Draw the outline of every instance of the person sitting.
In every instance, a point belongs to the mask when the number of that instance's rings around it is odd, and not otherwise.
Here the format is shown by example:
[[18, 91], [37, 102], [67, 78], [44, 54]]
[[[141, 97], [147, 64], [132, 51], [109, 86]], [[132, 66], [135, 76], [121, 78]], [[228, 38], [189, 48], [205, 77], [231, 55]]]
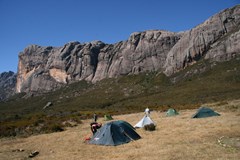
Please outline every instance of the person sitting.
[[101, 123], [93, 122], [90, 124], [92, 133], [95, 134], [100, 127], [101, 129], [102, 124]]

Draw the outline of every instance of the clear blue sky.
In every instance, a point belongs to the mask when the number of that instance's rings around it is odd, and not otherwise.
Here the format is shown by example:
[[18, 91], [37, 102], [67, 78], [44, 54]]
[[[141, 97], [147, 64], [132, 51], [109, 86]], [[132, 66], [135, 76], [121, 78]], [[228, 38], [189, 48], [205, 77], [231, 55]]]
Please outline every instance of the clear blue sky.
[[72, 41], [87, 42], [94, 40], [100, 40], [106, 43], [114, 43], [122, 40], [126, 40], [132, 32], [154, 29], [161, 29], [178, 32], [190, 29], [203, 22], [211, 16], [222, 10], [239, 4], [240, 0], [0, 0], [0, 73], [6, 71], [17, 71], [18, 57], [19, 52], [23, 51], [28, 45], [33, 44], [44, 46], [62, 46], [68, 42]]

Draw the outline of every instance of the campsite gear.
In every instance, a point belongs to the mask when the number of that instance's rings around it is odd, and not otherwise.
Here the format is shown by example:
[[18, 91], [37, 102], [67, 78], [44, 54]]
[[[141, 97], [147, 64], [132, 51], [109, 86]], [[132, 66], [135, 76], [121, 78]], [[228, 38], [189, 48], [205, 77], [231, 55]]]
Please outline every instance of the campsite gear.
[[112, 116], [110, 115], [104, 115], [104, 119], [105, 121], [112, 120], [113, 120]]
[[101, 128], [102, 124], [101, 123], [93, 122], [90, 124], [92, 133], [95, 134], [97, 131], [97, 129]]
[[145, 125], [154, 124], [154, 123], [150, 117], [146, 115], [133, 127], [137, 128], [141, 128], [145, 126]]
[[87, 141], [91, 139], [90, 137], [86, 137], [85, 140]]
[[93, 135], [89, 134], [87, 135], [83, 138], [83, 143], [88, 143], [89, 141], [90, 139], [91, 141], [91, 136]]
[[91, 139], [91, 137], [85, 137], [83, 143], [88, 143]]
[[98, 133], [95, 133], [89, 142], [91, 144], [101, 145], [114, 146], [124, 144], [129, 142], [133, 140], [136, 140], [141, 138], [135, 131], [133, 127], [127, 122], [125, 121], [113, 121], [107, 123], [96, 132]]
[[194, 118], [202, 118], [214, 116], [220, 116], [220, 114], [209, 108], [205, 107], [200, 107], [196, 113], [191, 117]]
[[179, 114], [175, 109], [171, 108], [167, 110], [169, 111], [166, 112], [166, 116], [174, 116]]
[[152, 123], [151, 124], [145, 125], [144, 124], [144, 129], [147, 131], [152, 131], [156, 130], [156, 126]]
[[28, 157], [31, 158], [32, 158], [38, 155], [39, 153], [39, 151], [34, 151], [30, 153]]

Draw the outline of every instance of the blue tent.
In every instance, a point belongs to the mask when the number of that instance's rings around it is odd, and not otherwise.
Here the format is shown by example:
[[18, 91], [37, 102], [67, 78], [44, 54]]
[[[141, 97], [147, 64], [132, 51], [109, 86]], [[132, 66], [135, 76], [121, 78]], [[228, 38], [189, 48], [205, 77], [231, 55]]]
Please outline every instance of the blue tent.
[[94, 135], [89, 142], [90, 144], [103, 145], [114, 146], [122, 144], [127, 143], [133, 140], [137, 140], [141, 138], [135, 131], [135, 130], [128, 122], [124, 121], [113, 121], [106, 124], [98, 130], [98, 132], [94, 134]]
[[216, 112], [209, 108], [205, 107], [200, 107], [196, 113], [191, 117], [194, 118], [202, 118], [214, 116], [220, 116], [220, 114]]

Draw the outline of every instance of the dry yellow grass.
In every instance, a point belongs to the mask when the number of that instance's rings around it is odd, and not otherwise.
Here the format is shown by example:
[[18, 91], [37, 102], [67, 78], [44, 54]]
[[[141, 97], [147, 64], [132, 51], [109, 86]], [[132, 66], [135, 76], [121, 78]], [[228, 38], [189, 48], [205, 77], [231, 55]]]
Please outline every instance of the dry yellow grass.
[[[157, 127], [155, 131], [150, 132], [143, 129], [137, 129], [137, 132], [141, 135], [142, 139], [119, 146], [104, 146], [92, 145], [84, 143], [84, 138], [91, 134], [89, 126], [90, 120], [86, 120], [80, 125], [74, 128], [70, 128], [63, 132], [33, 136], [27, 138], [5, 139], [0, 140], [0, 160], [19, 159], [27, 159], [30, 152], [36, 150], [40, 153], [33, 159], [38, 160], [73, 160], [77, 159], [92, 160], [175, 160], [198, 159], [211, 160], [215, 159], [224, 160], [240, 160], [240, 148], [226, 147], [219, 145], [218, 140], [221, 136], [227, 137], [240, 138], [240, 109], [228, 110], [226, 106], [224, 108], [220, 105], [215, 104], [210, 107], [213, 107], [222, 116], [199, 119], [191, 119], [191, 117], [197, 110], [186, 110], [180, 111], [180, 115], [173, 117], [165, 117], [165, 113], [161, 112], [151, 112], [151, 118], [157, 123]], [[143, 113], [139, 113], [135, 114], [113, 116], [114, 120], [125, 120], [134, 125], [143, 117]], [[21, 152], [17, 151], [12, 151], [18, 149], [25, 149]], [[99, 119], [100, 122], [106, 123], [103, 119]], [[237, 104], [239, 107], [240, 101], [236, 101]]]

